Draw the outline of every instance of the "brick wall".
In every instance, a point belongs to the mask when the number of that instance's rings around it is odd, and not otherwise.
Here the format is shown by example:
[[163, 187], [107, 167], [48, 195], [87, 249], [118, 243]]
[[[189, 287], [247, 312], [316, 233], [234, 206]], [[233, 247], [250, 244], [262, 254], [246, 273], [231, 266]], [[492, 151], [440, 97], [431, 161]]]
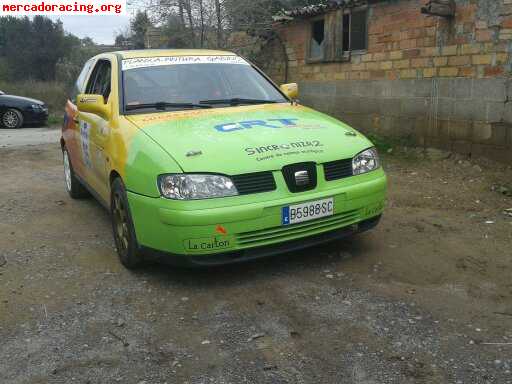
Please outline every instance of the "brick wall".
[[[306, 50], [310, 35], [309, 20], [298, 20], [274, 26], [284, 44], [288, 59], [286, 78], [299, 83], [302, 102], [336, 116], [362, 130], [401, 137], [421, 145], [440, 147], [474, 155], [483, 155], [512, 162], [512, 106], [508, 101], [512, 91], [508, 86], [512, 67], [510, 52], [512, 48], [512, 0], [456, 0], [456, 18], [450, 19], [420, 14], [420, 9], [425, 0], [389, 0], [370, 5], [368, 12], [368, 50], [362, 54], [352, 54], [349, 62], [306, 64]], [[272, 76], [279, 82], [284, 78], [285, 66], [275, 64], [283, 61], [282, 57], [264, 61], [263, 69], [269, 68]], [[276, 51], [279, 40], [274, 40], [268, 47], [268, 52]]]

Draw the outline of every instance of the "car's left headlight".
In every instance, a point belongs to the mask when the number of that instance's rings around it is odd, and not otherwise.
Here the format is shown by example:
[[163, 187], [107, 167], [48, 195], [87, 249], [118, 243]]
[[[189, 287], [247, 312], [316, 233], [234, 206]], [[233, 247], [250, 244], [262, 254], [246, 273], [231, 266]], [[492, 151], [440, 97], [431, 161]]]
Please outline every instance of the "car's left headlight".
[[43, 111], [44, 109], [42, 105], [38, 104], [31, 104], [31, 108], [36, 111]]
[[169, 199], [182, 200], [190, 200], [234, 196], [239, 194], [236, 187], [230, 178], [222, 175], [208, 174], [166, 174], [158, 176], [158, 186], [162, 196]]
[[352, 163], [353, 175], [357, 175], [372, 171], [380, 167], [380, 162], [378, 154], [377, 149], [373, 147], [359, 153], [353, 158]]

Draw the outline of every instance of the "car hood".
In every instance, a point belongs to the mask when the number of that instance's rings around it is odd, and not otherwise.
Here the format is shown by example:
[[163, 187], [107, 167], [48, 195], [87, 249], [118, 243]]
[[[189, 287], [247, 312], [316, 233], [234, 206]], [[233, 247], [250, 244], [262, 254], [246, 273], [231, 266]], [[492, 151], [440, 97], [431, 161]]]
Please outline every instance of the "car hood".
[[284, 103], [234, 107], [134, 115], [130, 115], [126, 117], [136, 125], [174, 158], [184, 172], [207, 172], [222, 173], [230, 175], [267, 170], [277, 170], [288, 164], [310, 161], [319, 163], [352, 157], [373, 144], [361, 134], [342, 122], [304, 106], [294, 106]]
[[3, 94], [5, 95], [0, 95], [1, 99], [4, 101], [9, 101], [17, 103], [37, 104], [44, 105], [44, 102], [43, 102], [39, 100], [25, 97]]

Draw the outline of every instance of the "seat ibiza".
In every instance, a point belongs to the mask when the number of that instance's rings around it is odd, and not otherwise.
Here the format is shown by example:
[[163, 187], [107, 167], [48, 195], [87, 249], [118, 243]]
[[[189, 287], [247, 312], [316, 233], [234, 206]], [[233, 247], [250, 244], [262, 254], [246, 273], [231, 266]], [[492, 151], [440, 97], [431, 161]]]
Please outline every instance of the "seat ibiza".
[[120, 261], [128, 268], [137, 267], [147, 256], [181, 264], [207, 266], [248, 260], [312, 246], [370, 229], [377, 224], [384, 208], [386, 193], [386, 179], [374, 145], [359, 132], [338, 120], [299, 104], [297, 84], [276, 85], [249, 61], [230, 52], [202, 50], [143, 50], [100, 54], [88, 61], [77, 79], [72, 97], [67, 102], [61, 142], [67, 191], [73, 199], [92, 194], [110, 211], [114, 238]]

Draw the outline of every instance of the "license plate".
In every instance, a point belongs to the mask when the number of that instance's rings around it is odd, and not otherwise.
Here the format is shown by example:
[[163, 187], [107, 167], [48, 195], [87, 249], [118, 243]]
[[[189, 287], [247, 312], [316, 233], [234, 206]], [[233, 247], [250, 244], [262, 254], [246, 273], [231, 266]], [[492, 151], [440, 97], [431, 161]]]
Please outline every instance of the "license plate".
[[334, 215], [334, 198], [328, 198], [320, 200], [312, 201], [299, 204], [282, 207], [282, 225], [289, 225], [312, 220], [320, 218]]

